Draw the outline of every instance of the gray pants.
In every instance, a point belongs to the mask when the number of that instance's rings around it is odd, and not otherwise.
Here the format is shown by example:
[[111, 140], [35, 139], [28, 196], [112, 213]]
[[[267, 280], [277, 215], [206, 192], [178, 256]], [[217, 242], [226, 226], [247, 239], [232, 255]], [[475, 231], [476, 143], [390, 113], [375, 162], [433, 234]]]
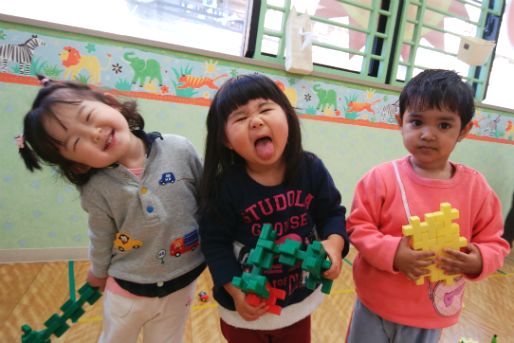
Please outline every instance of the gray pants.
[[369, 310], [357, 299], [355, 304], [350, 327], [348, 331], [347, 343], [367, 343], [371, 342], [376, 343], [437, 343], [441, 336], [441, 329], [424, 329], [397, 324], [383, 319]]

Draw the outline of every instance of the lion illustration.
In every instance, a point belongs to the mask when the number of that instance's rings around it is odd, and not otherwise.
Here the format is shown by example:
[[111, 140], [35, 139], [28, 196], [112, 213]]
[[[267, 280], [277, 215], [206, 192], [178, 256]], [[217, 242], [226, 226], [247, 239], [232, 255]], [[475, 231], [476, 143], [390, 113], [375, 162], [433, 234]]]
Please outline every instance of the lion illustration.
[[102, 69], [99, 61], [97, 57], [93, 55], [81, 55], [77, 49], [70, 46], [66, 46], [59, 54], [62, 64], [65, 68], [64, 75], [64, 79], [70, 79], [74, 80], [81, 71], [84, 70], [88, 72], [90, 77], [90, 82], [94, 84], [100, 84], [100, 73]]

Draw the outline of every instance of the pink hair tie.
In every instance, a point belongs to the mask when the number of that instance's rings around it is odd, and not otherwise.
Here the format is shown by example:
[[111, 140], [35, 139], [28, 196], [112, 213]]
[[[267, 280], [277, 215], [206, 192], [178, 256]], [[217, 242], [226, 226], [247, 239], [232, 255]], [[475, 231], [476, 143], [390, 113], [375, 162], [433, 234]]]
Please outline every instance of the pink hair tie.
[[51, 81], [48, 77], [41, 75], [38, 74], [37, 77], [40, 83], [43, 87], [48, 85]]
[[22, 134], [15, 137], [16, 143], [18, 147], [18, 149], [22, 149], [25, 148], [25, 139], [23, 135]]

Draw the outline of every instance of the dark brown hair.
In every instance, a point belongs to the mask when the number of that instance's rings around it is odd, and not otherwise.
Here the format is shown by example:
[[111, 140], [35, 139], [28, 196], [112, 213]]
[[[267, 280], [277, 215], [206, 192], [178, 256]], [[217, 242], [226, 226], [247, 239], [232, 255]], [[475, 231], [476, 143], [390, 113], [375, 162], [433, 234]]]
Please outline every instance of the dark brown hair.
[[456, 72], [448, 70], [438, 69], [429, 69], [422, 72], [411, 79], [403, 89], [400, 95], [399, 102], [401, 120], [406, 110], [413, 111], [423, 111], [429, 109], [448, 110], [458, 113], [461, 119], [461, 131], [471, 120], [475, 111], [473, 91], [470, 85], [466, 84]]
[[75, 185], [84, 185], [97, 169], [91, 168], [84, 172], [77, 167], [77, 163], [61, 156], [59, 149], [62, 143], [50, 136], [45, 130], [43, 123], [45, 119], [50, 118], [58, 119], [52, 109], [55, 104], [78, 104], [84, 100], [95, 100], [118, 108], [129, 124], [130, 129], [134, 132], [144, 130], [144, 121], [137, 109], [137, 104], [133, 101], [119, 102], [112, 97], [107, 97], [105, 93], [96, 90], [87, 85], [71, 81], [51, 81], [41, 76], [38, 76], [45, 86], [38, 93], [29, 112], [25, 115], [23, 125], [24, 146], [20, 148], [20, 154], [29, 170], [41, 169], [41, 163], [57, 167], [62, 175]]
[[219, 182], [229, 169], [235, 166], [245, 166], [245, 160], [225, 146], [226, 139], [225, 126], [229, 115], [235, 110], [252, 100], [260, 98], [273, 101], [283, 109], [287, 117], [289, 132], [287, 143], [284, 154], [286, 168], [284, 182], [292, 182], [296, 176], [303, 156], [300, 122], [294, 109], [281, 89], [269, 78], [260, 74], [249, 74], [235, 77], [225, 82], [218, 91], [214, 97], [208, 112], [206, 123], [207, 127], [207, 132], [203, 175], [200, 188], [200, 209], [209, 213], [217, 202]]

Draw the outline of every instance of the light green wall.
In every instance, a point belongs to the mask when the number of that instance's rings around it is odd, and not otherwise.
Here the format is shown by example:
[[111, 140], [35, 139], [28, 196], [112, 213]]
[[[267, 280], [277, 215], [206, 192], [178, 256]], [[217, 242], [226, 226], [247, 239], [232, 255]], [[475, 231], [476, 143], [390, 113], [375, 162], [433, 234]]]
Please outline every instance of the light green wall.
[[[101, 87], [123, 91], [137, 99], [146, 122], [146, 129], [179, 134], [189, 138], [203, 156], [207, 105], [219, 85], [230, 76], [257, 71], [266, 74], [283, 86], [285, 92], [301, 114], [307, 114], [301, 121], [305, 148], [319, 155], [325, 162], [343, 196], [343, 204], [349, 208], [354, 188], [359, 178], [375, 164], [406, 155], [400, 135], [394, 124], [394, 105], [399, 94], [390, 90], [360, 85], [313, 76], [303, 76], [288, 74], [283, 71], [245, 63], [243, 59], [232, 60], [134, 44], [10, 23], [0, 21], [0, 45], [19, 43], [36, 34], [47, 43], [37, 49], [33, 61], [32, 69], [54, 73], [54, 79], [64, 79], [64, 69], [58, 55], [67, 46], [74, 46], [83, 53], [100, 59], [102, 78]], [[0, 114], [2, 118], [0, 129], [0, 262], [19, 260], [44, 260], [51, 256], [64, 259], [74, 257], [74, 250], [80, 250], [83, 257], [88, 243], [86, 214], [81, 210], [76, 189], [56, 176], [51, 168], [31, 174], [25, 168], [13, 140], [22, 130], [22, 118], [30, 106], [38, 89], [34, 76], [22, 76], [18, 74], [17, 63], [9, 61], [7, 70], [0, 73]], [[452, 159], [467, 164], [483, 173], [499, 196], [505, 213], [509, 209], [514, 187], [514, 131], [507, 125], [514, 120], [513, 114], [478, 108], [472, 139], [467, 139], [458, 145]], [[155, 80], [147, 82], [143, 87], [125, 82], [134, 76], [131, 66], [123, 57], [128, 50], [141, 58], [159, 60], [163, 74], [163, 87], [157, 87]], [[207, 79], [214, 80], [215, 87], [203, 86], [181, 89], [180, 72], [200, 80]], [[354, 104], [368, 105], [367, 109], [356, 111]], [[84, 80], [89, 75], [86, 70], [81, 75]], [[328, 93], [336, 96], [322, 98]], [[102, 68], [111, 64], [113, 68]]]
[[[331, 172], [343, 196], [343, 202], [346, 206], [350, 206], [354, 188], [357, 182], [363, 174], [376, 164], [405, 156], [407, 153], [403, 146], [400, 131], [334, 123], [303, 120], [302, 123], [306, 149], [313, 151], [322, 158]], [[496, 191], [502, 203], [504, 218], [511, 205], [511, 201], [514, 190], [514, 147], [510, 145], [485, 142], [470, 139], [466, 139], [458, 144], [451, 157], [453, 161], [466, 164], [478, 170], [484, 174], [492, 188]]]
[[[3, 124], [0, 128], [2, 163], [0, 174], [0, 249], [84, 247], [88, 244], [86, 214], [81, 210], [76, 190], [54, 174], [50, 168], [32, 174], [25, 169], [16, 149], [13, 137], [20, 132], [22, 118], [37, 90], [34, 86], [0, 83], [0, 108], [4, 117]], [[375, 164], [405, 155], [399, 131], [303, 119], [301, 123], [305, 147], [319, 155], [325, 162], [343, 196], [343, 205], [350, 207], [354, 187], [360, 176]], [[505, 212], [510, 206], [510, 198], [514, 188], [514, 161], [513, 146], [473, 140], [466, 140], [459, 144], [452, 160], [468, 164], [484, 173], [491, 185], [499, 195]], [[188, 137], [203, 155], [207, 107], [178, 104], [139, 99], [138, 103], [147, 123], [147, 129], [180, 134]]]

